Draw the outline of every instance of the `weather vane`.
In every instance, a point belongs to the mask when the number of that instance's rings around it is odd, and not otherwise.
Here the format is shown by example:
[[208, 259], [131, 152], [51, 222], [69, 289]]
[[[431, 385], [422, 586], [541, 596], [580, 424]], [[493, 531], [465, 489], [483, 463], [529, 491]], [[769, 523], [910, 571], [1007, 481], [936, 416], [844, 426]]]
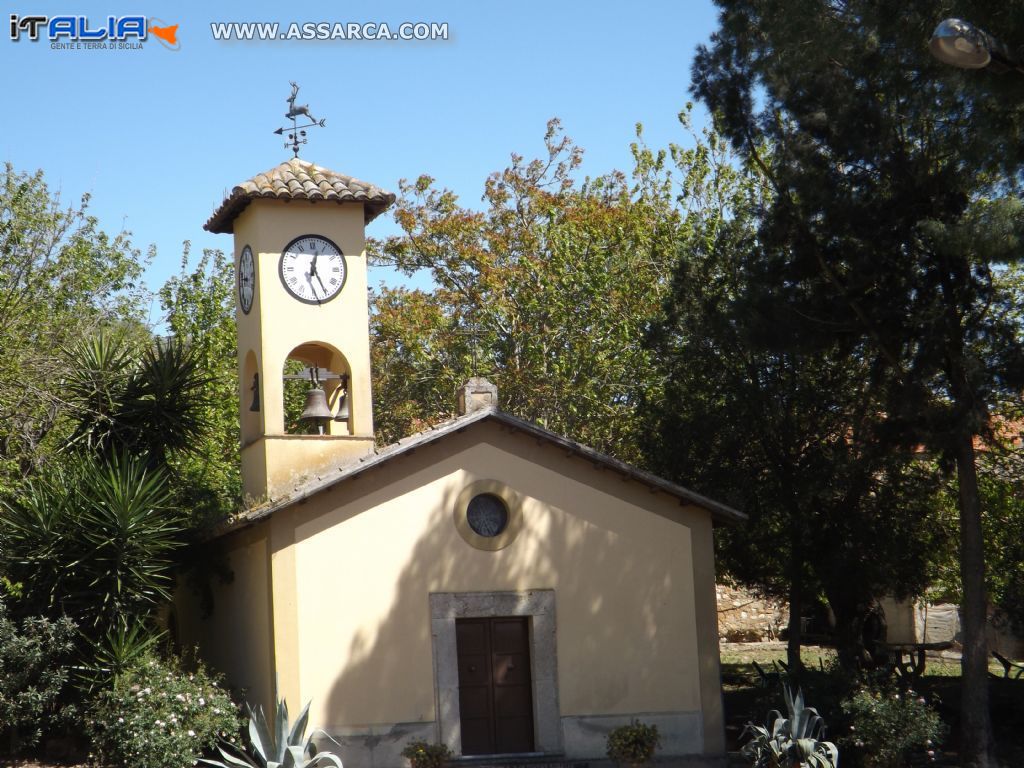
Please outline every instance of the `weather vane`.
[[[317, 120], [311, 115], [308, 105], [296, 105], [295, 101], [300, 88], [293, 80], [290, 84], [293, 90], [287, 100], [289, 107], [285, 117], [293, 122], [290, 130], [283, 127], [273, 131], [278, 135], [283, 135], [287, 129], [291, 131], [287, 134], [288, 140], [284, 145], [285, 148], [291, 148], [297, 159], [299, 152], [299, 146], [307, 143], [306, 128], [315, 127], [325, 127], [326, 119]], [[311, 122], [299, 125], [298, 120], [301, 115]]]

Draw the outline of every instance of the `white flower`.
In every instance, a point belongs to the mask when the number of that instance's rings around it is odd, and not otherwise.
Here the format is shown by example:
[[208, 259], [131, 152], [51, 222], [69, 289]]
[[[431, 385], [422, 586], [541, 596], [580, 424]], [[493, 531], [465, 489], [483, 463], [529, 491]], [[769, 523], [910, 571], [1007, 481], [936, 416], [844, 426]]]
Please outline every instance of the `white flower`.
[[202, 697], [200, 697], [198, 701], [200, 707], [201, 706], [205, 706], [205, 699]]
[[188, 736], [193, 737], [195, 736], [195, 732], [191, 729], [187, 731]]

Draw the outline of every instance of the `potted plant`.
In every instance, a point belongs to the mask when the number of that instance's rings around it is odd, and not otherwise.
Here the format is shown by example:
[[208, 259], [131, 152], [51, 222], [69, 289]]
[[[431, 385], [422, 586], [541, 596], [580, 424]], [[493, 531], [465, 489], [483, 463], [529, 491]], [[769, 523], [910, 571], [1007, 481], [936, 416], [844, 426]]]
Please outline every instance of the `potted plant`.
[[634, 719], [630, 724], [617, 727], [608, 734], [606, 753], [609, 758], [620, 765], [644, 765], [652, 760], [656, 749], [660, 746], [660, 738], [657, 726], [646, 724]]
[[451, 758], [452, 752], [446, 744], [432, 744], [422, 740], [413, 740], [403, 748], [401, 755], [410, 761], [411, 768], [441, 768]]

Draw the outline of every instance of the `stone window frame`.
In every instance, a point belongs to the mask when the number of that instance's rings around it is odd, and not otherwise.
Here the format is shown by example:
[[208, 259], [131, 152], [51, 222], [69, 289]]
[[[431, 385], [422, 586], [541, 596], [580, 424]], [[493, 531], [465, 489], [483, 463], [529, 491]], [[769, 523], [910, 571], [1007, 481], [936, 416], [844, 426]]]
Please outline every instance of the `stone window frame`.
[[529, 617], [529, 632], [535, 753], [562, 754], [562, 737], [558, 690], [555, 590], [540, 590], [448, 593], [431, 593], [429, 597], [435, 689], [435, 708], [440, 742], [447, 745], [457, 757], [462, 755], [457, 648], [455, 621], [464, 618]]

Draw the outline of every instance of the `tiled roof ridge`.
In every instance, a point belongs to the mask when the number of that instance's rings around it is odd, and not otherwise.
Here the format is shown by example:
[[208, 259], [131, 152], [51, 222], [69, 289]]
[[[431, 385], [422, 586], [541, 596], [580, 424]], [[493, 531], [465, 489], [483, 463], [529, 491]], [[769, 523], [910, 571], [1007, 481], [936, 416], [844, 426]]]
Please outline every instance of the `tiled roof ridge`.
[[207, 231], [218, 233], [229, 233], [233, 231], [233, 221], [249, 204], [253, 199], [262, 198], [289, 200], [331, 201], [339, 203], [354, 202], [363, 203], [366, 223], [385, 211], [395, 200], [395, 195], [373, 184], [299, 158], [291, 158], [233, 187], [228, 196], [214, 212], [204, 226]]
[[362, 472], [451, 434], [462, 430], [477, 422], [490, 419], [518, 431], [522, 431], [561, 447], [571, 456], [578, 456], [600, 466], [620, 472], [625, 477], [646, 485], [653, 490], [660, 490], [707, 509], [720, 522], [738, 522], [746, 519], [746, 515], [728, 506], [564, 437], [531, 422], [503, 412], [492, 406], [434, 424], [419, 432], [382, 447], [376, 447], [367, 455], [345, 462], [337, 467], [303, 479], [292, 490], [239, 513], [218, 527], [213, 535], [218, 536], [268, 517], [279, 509], [312, 496]]

